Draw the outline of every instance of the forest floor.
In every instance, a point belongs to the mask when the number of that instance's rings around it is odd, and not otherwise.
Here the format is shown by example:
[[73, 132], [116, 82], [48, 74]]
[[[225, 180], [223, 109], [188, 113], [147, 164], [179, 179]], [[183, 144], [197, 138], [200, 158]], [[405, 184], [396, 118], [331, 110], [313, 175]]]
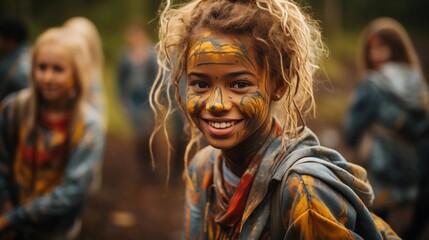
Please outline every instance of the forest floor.
[[97, 193], [90, 197], [84, 213], [82, 234], [79, 239], [86, 240], [103, 239], [107, 240], [114, 239], [124, 239], [128, 240], [141, 239], [180, 239], [183, 220], [184, 188], [183, 181], [178, 177], [172, 178], [167, 189], [165, 179], [154, 174], [147, 169], [142, 169], [143, 165], [138, 160], [135, 147], [132, 138], [115, 136], [110, 135], [107, 139], [107, 143], [104, 156], [104, 160], [102, 186]]

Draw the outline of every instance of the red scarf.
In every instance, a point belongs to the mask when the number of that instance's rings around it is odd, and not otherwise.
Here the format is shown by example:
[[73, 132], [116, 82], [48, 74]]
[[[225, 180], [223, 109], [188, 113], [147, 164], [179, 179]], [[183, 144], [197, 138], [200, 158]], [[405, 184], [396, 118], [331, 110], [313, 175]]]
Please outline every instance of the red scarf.
[[262, 159], [262, 155], [257, 155], [252, 161], [249, 165], [245, 172], [241, 177], [240, 182], [235, 191], [232, 197], [229, 197], [225, 188], [223, 179], [222, 166], [222, 162], [225, 159], [221, 158], [215, 162], [214, 176], [215, 182], [216, 195], [218, 200], [217, 204], [220, 210], [215, 217], [215, 222], [221, 224], [231, 227], [235, 226], [239, 222], [240, 222], [246, 205], [247, 199], [251, 189], [254, 178], [259, 166]]
[[213, 180], [215, 197], [214, 198], [212, 211], [213, 217], [208, 221], [214, 238], [219, 239], [238, 239], [242, 218], [246, 205], [248, 197], [250, 192], [257, 172], [266, 150], [273, 139], [274, 139], [281, 134], [281, 129], [278, 124], [274, 123], [273, 124], [270, 135], [258, 152], [253, 158], [245, 172], [241, 177], [240, 182], [236, 188], [232, 197], [228, 195], [224, 180], [222, 169], [224, 159], [221, 155], [215, 160], [214, 165]]
[[70, 115], [66, 114], [63, 116], [52, 118], [42, 113], [41, 120], [41, 126], [45, 129], [51, 131], [56, 134], [65, 136], [62, 141], [55, 144], [53, 149], [49, 144], [46, 146], [42, 143], [44, 145], [41, 149], [37, 146], [41, 144], [40, 139], [36, 139], [35, 146], [32, 141], [26, 142], [22, 142], [19, 147], [19, 150], [22, 156], [24, 162], [28, 164], [32, 164], [35, 160], [34, 164], [39, 167], [55, 159], [59, 159], [61, 155], [64, 151], [66, 146], [66, 137], [70, 119]]

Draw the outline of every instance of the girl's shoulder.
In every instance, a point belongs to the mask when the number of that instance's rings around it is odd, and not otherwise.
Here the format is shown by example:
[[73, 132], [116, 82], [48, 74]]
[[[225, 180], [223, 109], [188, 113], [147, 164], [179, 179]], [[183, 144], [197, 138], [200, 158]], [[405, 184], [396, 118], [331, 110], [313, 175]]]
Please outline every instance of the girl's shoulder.
[[103, 117], [101, 113], [97, 110], [92, 105], [85, 101], [85, 102], [82, 103], [80, 107], [80, 114], [82, 115], [85, 125], [97, 125], [101, 126], [101, 124], [103, 121]]
[[[285, 186], [289, 184], [299, 183], [298, 186], [310, 186], [317, 180], [315, 186], [317, 188], [322, 185], [326, 185], [334, 188], [336, 192], [351, 198], [357, 198], [357, 196], [369, 204], [373, 197], [371, 187], [368, 183], [366, 172], [362, 167], [349, 162], [337, 151], [333, 149], [321, 146], [315, 134], [306, 128], [289, 147], [287, 154], [282, 158], [278, 162], [277, 166], [274, 170], [276, 173], [273, 178], [282, 182], [283, 188], [292, 189]], [[324, 187], [319, 190], [325, 190], [329, 188]]]
[[10, 116], [12, 115], [17, 118], [20, 118], [24, 116], [22, 115], [29, 114], [30, 111], [31, 112], [30, 108], [32, 100], [31, 97], [31, 90], [27, 88], [10, 94], [2, 101], [1, 108], [1, 112]]

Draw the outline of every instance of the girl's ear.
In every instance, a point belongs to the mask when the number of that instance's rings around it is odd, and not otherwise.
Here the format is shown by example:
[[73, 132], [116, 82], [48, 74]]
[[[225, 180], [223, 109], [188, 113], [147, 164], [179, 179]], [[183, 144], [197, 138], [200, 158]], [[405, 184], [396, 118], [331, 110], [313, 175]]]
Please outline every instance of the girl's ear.
[[283, 80], [278, 80], [280, 81], [276, 81], [276, 86], [271, 97], [272, 100], [274, 101], [278, 101], [283, 97], [286, 92], [286, 91], [288, 88], [288, 84]]

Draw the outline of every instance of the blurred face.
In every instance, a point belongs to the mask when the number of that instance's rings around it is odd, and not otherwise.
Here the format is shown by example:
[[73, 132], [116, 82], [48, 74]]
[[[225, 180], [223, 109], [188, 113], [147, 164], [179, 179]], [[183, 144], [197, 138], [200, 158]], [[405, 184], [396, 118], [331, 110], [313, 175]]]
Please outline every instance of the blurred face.
[[35, 85], [42, 97], [47, 102], [56, 103], [61, 103], [68, 102], [70, 98], [70, 90], [74, 87], [73, 70], [71, 55], [65, 48], [58, 44], [46, 44], [41, 46], [35, 59], [34, 70]]
[[371, 62], [375, 69], [379, 69], [381, 65], [387, 62], [391, 59], [391, 55], [392, 55], [390, 47], [384, 42], [379, 38], [375, 36], [375, 37], [371, 38], [368, 44], [368, 53], [369, 61]]
[[187, 109], [193, 121], [211, 145], [222, 150], [231, 149], [254, 135], [259, 136], [261, 131], [269, 131], [271, 124], [269, 113], [271, 86], [267, 85], [267, 78], [266, 73], [262, 66], [258, 66], [250, 38], [207, 32], [200, 35], [190, 48], [187, 60]]
[[138, 27], [133, 26], [135, 27], [131, 27], [126, 31], [125, 38], [125, 39], [130, 48], [146, 47], [149, 44], [148, 37], [144, 31]]

